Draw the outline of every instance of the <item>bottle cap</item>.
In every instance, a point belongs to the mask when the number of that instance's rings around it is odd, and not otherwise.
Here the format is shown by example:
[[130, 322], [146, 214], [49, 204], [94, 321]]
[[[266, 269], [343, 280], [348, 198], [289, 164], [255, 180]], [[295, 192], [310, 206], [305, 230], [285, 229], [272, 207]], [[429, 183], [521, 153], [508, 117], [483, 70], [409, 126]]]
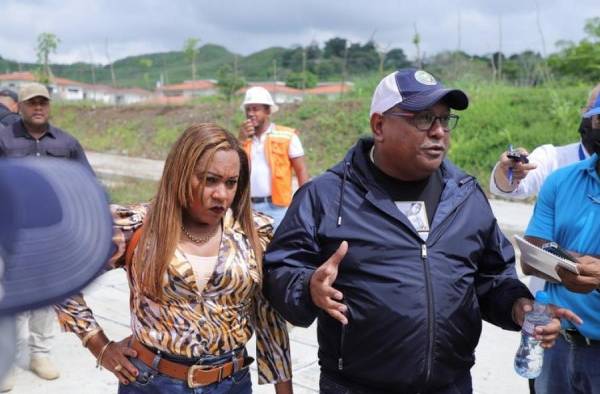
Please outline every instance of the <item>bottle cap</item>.
[[549, 304], [550, 302], [550, 298], [547, 292], [541, 290], [536, 292], [535, 301], [539, 303], [545, 304]]

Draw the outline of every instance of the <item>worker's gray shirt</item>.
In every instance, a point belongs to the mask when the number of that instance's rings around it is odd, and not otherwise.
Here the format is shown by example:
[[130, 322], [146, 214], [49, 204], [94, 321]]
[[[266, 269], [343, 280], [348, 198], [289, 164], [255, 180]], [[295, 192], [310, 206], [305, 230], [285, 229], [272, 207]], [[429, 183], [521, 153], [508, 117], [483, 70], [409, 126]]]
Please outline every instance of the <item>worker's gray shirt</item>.
[[0, 157], [13, 158], [29, 156], [63, 158], [77, 161], [86, 167], [93, 175], [93, 171], [79, 142], [71, 135], [49, 124], [47, 132], [39, 139], [35, 139], [28, 133], [22, 120], [4, 128], [0, 128]]

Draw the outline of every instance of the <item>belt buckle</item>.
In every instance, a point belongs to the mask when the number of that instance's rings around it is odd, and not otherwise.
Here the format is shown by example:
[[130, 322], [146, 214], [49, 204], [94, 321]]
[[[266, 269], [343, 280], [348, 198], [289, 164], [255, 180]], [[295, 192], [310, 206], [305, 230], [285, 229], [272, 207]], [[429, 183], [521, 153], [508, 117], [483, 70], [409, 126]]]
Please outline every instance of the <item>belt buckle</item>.
[[[187, 384], [189, 388], [195, 388], [207, 386], [214, 383], [220, 383], [222, 380], [223, 368], [212, 366], [214, 365], [202, 365], [196, 364], [188, 367], [187, 378]], [[198, 370], [201, 371], [209, 371], [216, 368], [218, 371], [218, 378], [216, 382], [210, 382], [205, 384], [199, 383], [194, 383], [194, 372]]]

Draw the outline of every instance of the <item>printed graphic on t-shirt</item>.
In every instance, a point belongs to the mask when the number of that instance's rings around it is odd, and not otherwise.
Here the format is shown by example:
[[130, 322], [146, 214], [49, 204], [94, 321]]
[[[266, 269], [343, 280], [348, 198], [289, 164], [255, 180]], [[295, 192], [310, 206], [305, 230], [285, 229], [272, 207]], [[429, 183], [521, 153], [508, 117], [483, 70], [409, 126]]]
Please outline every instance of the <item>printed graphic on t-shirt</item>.
[[395, 203], [398, 208], [409, 220], [413, 226], [417, 231], [423, 240], [427, 239], [429, 232], [429, 226], [426, 208], [424, 201], [396, 201]]

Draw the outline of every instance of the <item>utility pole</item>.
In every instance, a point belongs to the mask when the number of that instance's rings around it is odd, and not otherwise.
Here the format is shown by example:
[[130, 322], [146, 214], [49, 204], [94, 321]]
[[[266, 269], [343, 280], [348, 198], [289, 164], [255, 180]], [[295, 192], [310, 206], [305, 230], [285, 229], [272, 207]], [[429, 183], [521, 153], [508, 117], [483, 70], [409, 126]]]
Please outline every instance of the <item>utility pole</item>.
[[375, 45], [379, 58], [379, 73], [382, 77], [383, 76], [384, 70], [384, 66], [385, 60], [389, 50], [389, 48], [391, 44], [388, 43], [385, 47], [379, 44]]
[[412, 41], [416, 48], [416, 65], [418, 69], [422, 69], [422, 62], [420, 48], [420, 43], [421, 41], [420, 36], [418, 32], [416, 23], [414, 23], [414, 26], [415, 34]]
[[234, 56], [234, 62], [233, 69], [234, 79], [235, 83], [233, 84], [232, 85], [230, 93], [230, 97], [232, 97], [235, 92], [234, 91], [234, 86], [237, 82], [238, 78], [238, 57], [236, 53]]
[[304, 46], [302, 49], [302, 96], [304, 96], [304, 94], [306, 87], [306, 49]]
[[90, 56], [90, 66], [92, 79], [93, 91], [93, 99], [95, 102], [96, 98], [96, 84], [95, 67], [94, 62], [93, 51], [91, 45], [88, 45], [88, 48]]
[[502, 15], [499, 15], [498, 23], [499, 29], [499, 39], [498, 60], [497, 71], [498, 75], [498, 81], [502, 81]]
[[347, 68], [348, 48], [348, 42], [349, 41], [345, 40], [344, 57], [343, 61], [342, 74], [342, 82], [340, 88], [340, 97], [343, 97], [344, 91], [344, 87], [346, 83], [347, 75]]
[[460, 9], [458, 10], [457, 19], [457, 51], [460, 52], [461, 50], [461, 16]]
[[106, 57], [110, 67], [112, 82], [112, 87], [115, 88], [116, 88], [116, 78], [112, 61], [111, 60], [109, 55], [108, 44], [108, 39], [106, 39], [105, 42], [105, 47]]

